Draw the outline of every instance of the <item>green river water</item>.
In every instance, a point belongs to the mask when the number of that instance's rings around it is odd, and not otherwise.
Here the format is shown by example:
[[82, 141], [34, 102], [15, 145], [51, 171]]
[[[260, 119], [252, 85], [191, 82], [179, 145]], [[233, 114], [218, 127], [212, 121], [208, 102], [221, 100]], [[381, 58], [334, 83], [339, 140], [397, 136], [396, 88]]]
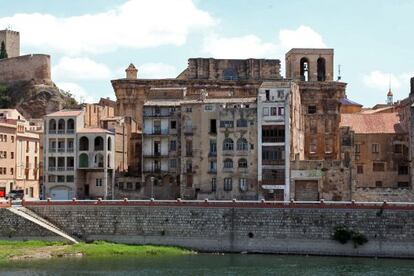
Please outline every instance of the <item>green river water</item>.
[[414, 260], [381, 259], [369, 258], [325, 257], [266, 255], [251, 255], [229, 254], [221, 255], [199, 254], [190, 256], [170, 257], [153, 257], [135, 258], [131, 257], [91, 258], [64, 258], [41, 260], [0, 263], [0, 275], [124, 275], [242, 275], [388, 275], [414, 275]]

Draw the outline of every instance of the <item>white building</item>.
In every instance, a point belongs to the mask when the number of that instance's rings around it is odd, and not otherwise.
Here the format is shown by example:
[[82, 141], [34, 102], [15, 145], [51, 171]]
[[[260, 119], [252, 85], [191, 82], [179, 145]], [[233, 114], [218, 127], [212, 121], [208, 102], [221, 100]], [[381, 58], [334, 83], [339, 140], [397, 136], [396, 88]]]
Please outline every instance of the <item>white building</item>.
[[54, 199], [89, 198], [101, 197], [106, 198], [112, 193], [108, 187], [112, 187], [114, 162], [114, 134], [108, 130], [97, 128], [84, 128], [84, 112], [80, 110], [62, 110], [45, 116], [44, 139], [44, 197]]
[[290, 140], [289, 135], [290, 131], [288, 94], [290, 93], [290, 82], [276, 81], [274, 82], [264, 82], [259, 89], [257, 107], [258, 117], [258, 181], [267, 200], [289, 200], [289, 170]]

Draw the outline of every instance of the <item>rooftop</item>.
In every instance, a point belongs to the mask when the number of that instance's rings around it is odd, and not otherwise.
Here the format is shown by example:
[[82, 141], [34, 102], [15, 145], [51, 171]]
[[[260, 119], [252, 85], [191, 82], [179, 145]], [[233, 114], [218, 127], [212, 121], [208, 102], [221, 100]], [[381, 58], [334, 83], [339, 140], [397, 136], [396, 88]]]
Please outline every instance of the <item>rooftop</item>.
[[83, 128], [79, 130], [78, 129], [78, 133], [107, 133], [112, 134], [114, 133], [106, 129], [100, 128]]
[[360, 104], [350, 100], [346, 98], [344, 98], [340, 99], [340, 101], [341, 105], [345, 105], [349, 106], [351, 105], [358, 106], [362, 107], [363, 105]]
[[46, 117], [58, 117], [73, 116], [77, 116], [79, 115], [84, 111], [80, 110], [59, 110], [61, 111], [54, 112], [46, 115]]
[[348, 114], [341, 114], [341, 118], [340, 127], [350, 127], [357, 134], [387, 134], [406, 133], [406, 132], [400, 123], [400, 119], [398, 113], [387, 113], [369, 114], [353, 113]]

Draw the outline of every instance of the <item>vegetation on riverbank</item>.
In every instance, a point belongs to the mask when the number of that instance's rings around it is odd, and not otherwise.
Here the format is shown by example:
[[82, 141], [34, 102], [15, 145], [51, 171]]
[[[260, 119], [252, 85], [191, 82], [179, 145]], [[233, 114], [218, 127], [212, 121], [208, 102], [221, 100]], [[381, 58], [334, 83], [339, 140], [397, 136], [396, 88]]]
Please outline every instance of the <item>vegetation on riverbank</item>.
[[150, 256], [177, 256], [181, 255], [192, 254], [193, 252], [188, 250], [175, 247], [144, 245], [133, 245], [117, 244], [100, 241], [90, 243], [68, 244], [60, 242], [34, 241], [0, 241], [0, 261], [14, 260], [47, 258], [73, 256], [120, 256], [118, 255], [127, 256], [147, 257]]

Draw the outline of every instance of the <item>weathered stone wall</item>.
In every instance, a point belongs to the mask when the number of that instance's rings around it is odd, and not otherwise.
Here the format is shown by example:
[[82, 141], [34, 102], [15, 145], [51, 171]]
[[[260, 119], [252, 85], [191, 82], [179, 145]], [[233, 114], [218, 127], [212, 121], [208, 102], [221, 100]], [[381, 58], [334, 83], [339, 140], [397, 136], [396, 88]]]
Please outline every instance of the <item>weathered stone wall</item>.
[[[414, 216], [412, 210], [402, 208], [398, 210], [378, 207], [352, 207], [348, 206], [333, 208], [317, 205], [309, 207], [298, 206], [281, 208], [263, 204], [246, 204], [241, 208], [234, 208], [232, 203], [211, 205], [201, 204], [194, 206], [173, 203], [164, 205], [153, 203], [139, 206], [132, 204], [110, 206], [82, 205], [69, 204], [63, 205], [57, 204], [46, 206], [26, 206], [34, 211], [70, 234], [89, 240], [102, 240], [138, 244], [157, 244], [181, 246], [206, 251], [293, 253], [304, 254], [402, 257], [414, 257]], [[351, 242], [344, 245], [332, 240], [335, 226], [343, 225], [352, 230], [362, 232], [368, 239], [368, 243], [355, 248]]]
[[44, 240], [61, 240], [57, 235], [41, 227], [36, 224], [21, 217], [4, 208], [0, 208], [0, 239], [4, 240], [7, 239], [13, 239], [17, 240], [21, 239]]
[[34, 80], [35, 83], [42, 84], [51, 84], [51, 76], [50, 55], [45, 55], [37, 54], [35, 55], [28, 55], [16, 57], [5, 59], [0, 60], [0, 83], [6, 83], [18, 81], [29, 81]]

